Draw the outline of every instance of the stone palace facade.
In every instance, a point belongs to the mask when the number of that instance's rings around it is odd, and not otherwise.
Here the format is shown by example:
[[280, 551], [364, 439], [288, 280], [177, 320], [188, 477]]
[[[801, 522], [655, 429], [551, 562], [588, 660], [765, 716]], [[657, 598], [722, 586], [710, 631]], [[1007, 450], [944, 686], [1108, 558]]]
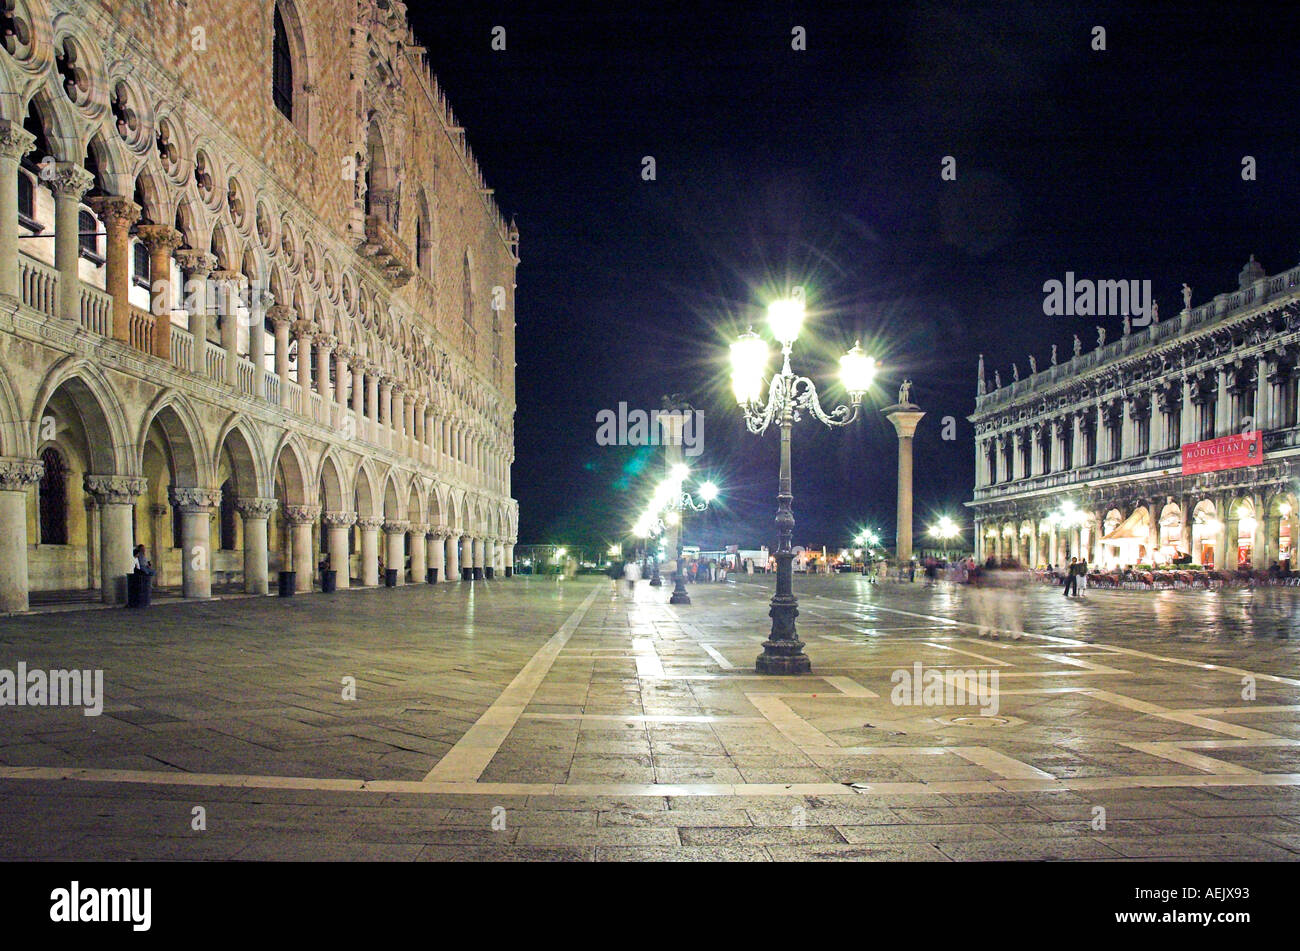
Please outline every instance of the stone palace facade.
[[[1192, 308], [1190, 288], [1184, 288], [1184, 311], [1170, 319], [1156, 321], [1085, 353], [1076, 339], [1074, 356], [1058, 362], [1053, 351], [1049, 366], [1006, 384], [988, 385], [981, 360], [973, 422], [976, 434], [976, 483], [972, 502], [977, 557], [1015, 558], [1027, 566], [1060, 565], [1077, 554], [1102, 567], [1169, 562], [1177, 558], [1221, 569], [1266, 568], [1276, 561], [1291, 562], [1299, 524], [1300, 428], [1297, 417], [1297, 385], [1300, 380], [1300, 267], [1270, 277], [1253, 257], [1239, 276], [1239, 289]], [[1183, 475], [1182, 446], [1249, 431], [1262, 433], [1262, 462], [1213, 472]]]
[[398, 0], [0, 0], [0, 613], [26, 610], [30, 593], [96, 590], [105, 602], [121, 600], [135, 544], [144, 544], [163, 584], [180, 587], [185, 597], [209, 597], [215, 584], [264, 594], [273, 571], [293, 569], [298, 590], [312, 590], [322, 564], [337, 570], [338, 585], [380, 583], [381, 563], [405, 582], [510, 574], [517, 522], [509, 475], [513, 458], [515, 282], [519, 235], [500, 213]]

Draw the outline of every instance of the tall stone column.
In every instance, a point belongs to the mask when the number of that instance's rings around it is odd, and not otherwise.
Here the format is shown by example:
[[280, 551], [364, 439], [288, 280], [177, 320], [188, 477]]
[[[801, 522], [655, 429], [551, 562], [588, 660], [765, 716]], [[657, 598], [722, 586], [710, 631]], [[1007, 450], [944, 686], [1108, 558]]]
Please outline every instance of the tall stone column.
[[377, 444], [383, 444], [381, 433], [381, 415], [379, 394], [380, 388], [380, 373], [377, 365], [373, 363], [367, 363], [365, 368], [367, 403], [366, 407], [371, 441]]
[[405, 416], [405, 387], [399, 383], [395, 383], [391, 389], [391, 403], [389, 420], [391, 431], [389, 446], [402, 455], [406, 454], [406, 434], [404, 430]]
[[[128, 344], [130, 337], [130, 230], [140, 218], [142, 208], [128, 198], [111, 196], [91, 198], [90, 205], [106, 228], [106, 265], [105, 272], [106, 290], [113, 301], [113, 339]], [[10, 260], [0, 257], [0, 262]], [[0, 263], [0, 273], [5, 265]]]
[[96, 496], [100, 509], [100, 535], [101, 597], [104, 603], [123, 604], [126, 600], [126, 577], [134, 571], [132, 550], [134, 541], [132, 515], [136, 499], [147, 490], [147, 481], [144, 477], [112, 475], [85, 475], [85, 489]]
[[[22, 157], [31, 151], [35, 143], [35, 136], [23, 129], [21, 123], [0, 119], [0, 296], [16, 298], [20, 295], [18, 260], [19, 248], [19, 231], [17, 193], [19, 168]], [[24, 591], [22, 597], [25, 606], [27, 598], [26, 591], [27, 578], [23, 575]], [[26, 559], [26, 553], [24, 548], [24, 564]]]
[[505, 561], [505, 574], [507, 578], [512, 577], [514, 572], [514, 560], [513, 562], [515, 540], [511, 539], [505, 545], [505, 551], [504, 555]]
[[418, 441], [418, 435], [416, 431], [416, 395], [412, 392], [406, 398], [403, 405], [405, 413], [404, 432], [404, 439], [401, 444], [402, 452], [412, 458], [419, 458]]
[[27, 496], [29, 487], [38, 482], [44, 473], [44, 465], [37, 460], [19, 459], [0, 459], [0, 614], [27, 611], [29, 606], [27, 515]]
[[181, 556], [183, 597], [189, 599], [211, 598], [211, 568], [210, 519], [212, 511], [220, 505], [220, 489], [182, 487], [171, 489], [171, 502], [174, 512], [180, 512], [182, 547]]
[[404, 540], [410, 523], [403, 521], [390, 520], [385, 522], [383, 527], [386, 537], [386, 569], [396, 569], [397, 585], [405, 584], [405, 559]]
[[266, 595], [269, 591], [268, 540], [268, 518], [277, 506], [277, 499], [271, 498], [248, 497], [236, 499], [236, 509], [241, 517], [243, 530], [244, 582], [245, 593]]
[[52, 184], [55, 197], [55, 259], [59, 277], [59, 317], [80, 325], [80, 207], [82, 198], [94, 183], [93, 175], [76, 163], [57, 163]]
[[912, 559], [913, 517], [913, 439], [917, 425], [925, 414], [911, 401], [883, 408], [882, 412], [895, 428], [899, 442], [897, 500], [896, 560], [902, 564]]
[[358, 432], [361, 432], [361, 424], [364, 419], [366, 375], [364, 362], [358, 355], [352, 367], [352, 409], [358, 425]]
[[385, 521], [379, 517], [359, 517], [357, 523], [361, 530], [361, 553], [360, 564], [362, 585], [374, 587], [379, 584], [378, 566], [379, 554], [378, 534]]
[[194, 366], [189, 369], [205, 374], [205, 353], [210, 302], [209, 297], [208, 278], [218, 262], [213, 254], [193, 249], [180, 249], [174, 254], [185, 280], [184, 295], [184, 304], [188, 317], [187, 328], [193, 339]]
[[447, 535], [445, 541], [445, 564], [446, 576], [449, 581], [458, 581], [463, 579], [459, 561], [459, 546], [460, 536], [452, 532]]
[[483, 561], [483, 571], [485, 579], [490, 580], [494, 578], [495, 570], [497, 545], [495, 537], [487, 536], [483, 541], [484, 550]]
[[86, 590], [100, 590], [100, 581], [98, 566], [99, 542], [99, 507], [95, 496], [89, 493], [83, 493], [83, 504], [86, 514], [86, 563], [87, 567]]
[[472, 548], [473, 580], [484, 580], [484, 540], [480, 537], [473, 538]]
[[149, 556], [157, 572], [155, 584], [161, 584], [163, 579], [163, 571], [165, 551], [171, 547], [172, 535], [170, 531], [164, 531], [163, 520], [169, 517], [170, 513], [168, 506], [161, 503], [154, 503], [149, 506], [151, 545]]
[[440, 529], [434, 529], [427, 537], [427, 558], [426, 567], [435, 573], [432, 577], [433, 582], [445, 581], [447, 577], [445, 571], [445, 557], [444, 532]]
[[291, 528], [293, 569], [296, 573], [295, 588], [297, 592], [312, 592], [316, 562], [312, 529], [321, 512], [320, 505], [286, 505], [284, 511]]
[[426, 579], [426, 562], [427, 548], [425, 538], [427, 531], [427, 524], [412, 522], [408, 531], [408, 542], [410, 553], [410, 583], [415, 584], [423, 584]]
[[182, 236], [173, 226], [148, 224], [137, 227], [137, 237], [149, 251], [150, 259], [151, 300], [150, 311], [154, 315], [153, 354], [169, 362], [171, 358], [171, 316], [172, 304], [171, 281], [171, 262], [173, 252], [179, 248], [182, 242]]
[[289, 380], [289, 344], [290, 330], [294, 322], [295, 312], [285, 305], [277, 304], [268, 310], [267, 315], [272, 322], [274, 335], [275, 359], [275, 372], [279, 382], [279, 403], [281, 407], [288, 407], [290, 398], [287, 384]]
[[333, 388], [330, 379], [330, 371], [331, 353], [337, 344], [337, 339], [325, 333], [318, 333], [315, 338], [315, 351], [317, 363], [316, 370], [316, 379], [317, 389], [321, 397], [321, 423], [329, 424], [331, 411], [330, 405], [334, 400]]
[[314, 327], [309, 320], [301, 319], [293, 324], [292, 328], [297, 344], [296, 382], [303, 392], [301, 411], [304, 415], [309, 415], [310, 403], [309, 395], [312, 391], [312, 342], [314, 335]]
[[245, 277], [241, 272], [233, 270], [217, 270], [212, 273], [212, 280], [215, 285], [221, 345], [225, 355], [225, 382], [232, 387], [238, 387], [238, 340], [239, 302]]
[[345, 590], [350, 584], [349, 538], [352, 527], [357, 521], [356, 513], [340, 511], [325, 511], [322, 516], [322, 522], [326, 529], [328, 536], [329, 567], [336, 572], [336, 588]]
[[335, 400], [339, 407], [339, 418], [344, 420], [348, 402], [349, 384], [351, 380], [349, 365], [351, 357], [350, 351], [339, 345], [334, 353], [335, 375], [335, 385], [334, 390]]

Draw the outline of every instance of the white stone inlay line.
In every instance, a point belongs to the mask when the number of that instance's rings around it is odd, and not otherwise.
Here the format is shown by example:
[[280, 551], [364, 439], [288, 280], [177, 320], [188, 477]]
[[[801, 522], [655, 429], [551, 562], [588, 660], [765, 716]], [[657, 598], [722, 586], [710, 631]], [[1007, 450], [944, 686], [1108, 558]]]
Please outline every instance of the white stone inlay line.
[[540, 648], [500, 695], [458, 742], [442, 758], [426, 776], [424, 782], [476, 782], [517, 722], [558, 656], [590, 609], [601, 589], [595, 587], [549, 640]]
[[995, 750], [985, 747], [949, 747], [949, 751], [1005, 779], [1041, 779], [1056, 780], [1053, 775]]
[[635, 637], [633, 641], [633, 652], [639, 678], [662, 678], [664, 674], [662, 663], [655, 649], [652, 639], [647, 637]]
[[735, 669], [735, 666], [723, 656], [720, 652], [710, 645], [702, 643], [699, 646], [716, 662], [721, 669], [728, 670]]

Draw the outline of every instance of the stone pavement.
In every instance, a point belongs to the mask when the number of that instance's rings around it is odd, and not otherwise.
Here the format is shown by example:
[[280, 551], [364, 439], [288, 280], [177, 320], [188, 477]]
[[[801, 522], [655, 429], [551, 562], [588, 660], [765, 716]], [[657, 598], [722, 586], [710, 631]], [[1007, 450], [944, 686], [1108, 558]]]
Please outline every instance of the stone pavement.
[[1008, 591], [866, 583], [858, 576], [795, 578], [812, 675], [766, 678], [752, 669], [766, 631], [770, 575], [691, 587], [694, 605], [677, 608], [643, 582], [631, 598], [602, 578], [512, 580], [154, 606], [148, 612], [85, 611], [0, 619], [0, 669], [103, 668], [106, 696], [103, 716], [54, 707], [0, 707], [0, 859], [645, 860], [1290, 859], [1300, 854], [1300, 736], [1293, 591], [1171, 592], [1094, 591], [1075, 602], [1044, 586]]

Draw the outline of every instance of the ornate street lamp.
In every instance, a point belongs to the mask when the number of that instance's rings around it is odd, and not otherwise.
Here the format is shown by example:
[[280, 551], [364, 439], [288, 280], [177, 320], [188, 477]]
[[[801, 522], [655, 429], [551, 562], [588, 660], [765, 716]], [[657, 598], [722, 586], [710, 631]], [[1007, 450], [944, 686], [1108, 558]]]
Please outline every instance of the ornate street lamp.
[[794, 524], [790, 453], [792, 425], [805, 410], [828, 427], [842, 427], [856, 421], [863, 398], [875, 374], [875, 361], [865, 355], [858, 344], [840, 358], [841, 380], [849, 395], [852, 406], [840, 405], [828, 414], [821, 407], [814, 384], [809, 378], [793, 375], [789, 357], [805, 316], [803, 302], [794, 299], [774, 301], [768, 309], [769, 326], [782, 348], [783, 368], [770, 380], [766, 405], [760, 401], [769, 353], [768, 345], [751, 329], [731, 346], [733, 390], [750, 433], [763, 434], [774, 422], [780, 427], [781, 441], [777, 516], [778, 539], [776, 591], [768, 614], [772, 619], [771, 632], [755, 665], [759, 673], [794, 674], [810, 671], [810, 662], [796, 633], [797, 602], [792, 589], [792, 536]]
[[[707, 481], [698, 486], [699, 501], [681, 489], [682, 481], [672, 483], [672, 495], [669, 502], [669, 511], [665, 517], [666, 521], [677, 528], [674, 579], [674, 588], [669, 603], [677, 605], [690, 605], [691, 601], [685, 586], [685, 576], [682, 557], [682, 541], [683, 515], [686, 511], [703, 512], [718, 495], [718, 488], [714, 483]], [[684, 465], [674, 467], [673, 479], [679, 475], [683, 481], [690, 470]]]

